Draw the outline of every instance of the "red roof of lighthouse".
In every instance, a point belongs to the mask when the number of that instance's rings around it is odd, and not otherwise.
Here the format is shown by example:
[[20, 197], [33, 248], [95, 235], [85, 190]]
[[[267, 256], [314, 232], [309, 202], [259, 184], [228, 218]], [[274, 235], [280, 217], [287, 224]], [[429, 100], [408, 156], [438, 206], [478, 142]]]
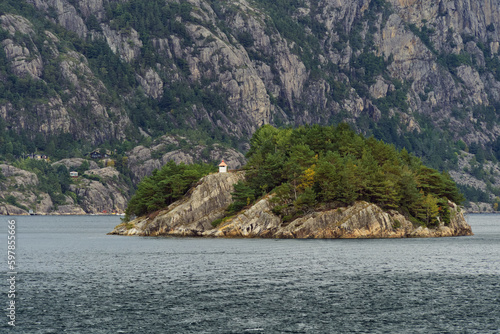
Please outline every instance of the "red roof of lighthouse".
[[224, 162], [224, 161], [223, 159], [222, 161], [219, 165], [219, 167], [224, 167], [228, 165]]

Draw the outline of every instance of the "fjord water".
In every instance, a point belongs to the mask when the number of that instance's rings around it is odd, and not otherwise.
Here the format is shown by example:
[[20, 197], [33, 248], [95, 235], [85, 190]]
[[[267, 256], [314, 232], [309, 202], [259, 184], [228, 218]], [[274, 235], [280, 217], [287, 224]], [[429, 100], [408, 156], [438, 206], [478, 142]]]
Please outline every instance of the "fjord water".
[[[15, 217], [17, 229], [17, 260], [18, 268], [15, 330], [9, 327], [5, 315], [0, 326], [0, 332], [37, 333], [461, 333], [500, 333], [500, 215], [470, 215], [468, 219], [476, 235], [469, 237], [422, 239], [312, 240], [160, 238], [111, 236], [105, 234], [120, 222], [117, 217], [92, 216], [62, 217], [39, 216], [29, 217]], [[4, 223], [0, 236], [3, 246], [1, 261], [6, 269], [7, 220], [14, 218], [2, 216]], [[7, 279], [3, 279], [0, 286], [3, 306], [7, 301]]]

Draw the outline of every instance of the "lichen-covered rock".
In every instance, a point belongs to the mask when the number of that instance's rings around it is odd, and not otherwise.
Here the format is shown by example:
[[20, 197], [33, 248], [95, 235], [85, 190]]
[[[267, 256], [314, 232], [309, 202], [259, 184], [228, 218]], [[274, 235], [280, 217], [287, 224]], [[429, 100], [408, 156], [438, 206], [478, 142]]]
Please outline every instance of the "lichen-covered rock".
[[272, 213], [270, 204], [267, 199], [262, 199], [255, 204], [250, 208], [223, 223], [223, 224], [216, 228], [203, 233], [204, 236], [223, 237], [277, 237], [276, 231], [277, 232], [281, 224], [281, 219]]
[[451, 203], [452, 219], [448, 226], [441, 224], [434, 229], [416, 227], [402, 215], [394, 211], [386, 212], [374, 204], [363, 202], [357, 202], [352, 206], [330, 210], [310, 213], [287, 223], [283, 223], [280, 218], [273, 214], [268, 199], [263, 199], [250, 208], [230, 219], [216, 229], [205, 232], [204, 236], [227, 237], [261, 237], [284, 238], [393, 238], [416, 237], [438, 237], [468, 235], [472, 235], [471, 229], [457, 206]]

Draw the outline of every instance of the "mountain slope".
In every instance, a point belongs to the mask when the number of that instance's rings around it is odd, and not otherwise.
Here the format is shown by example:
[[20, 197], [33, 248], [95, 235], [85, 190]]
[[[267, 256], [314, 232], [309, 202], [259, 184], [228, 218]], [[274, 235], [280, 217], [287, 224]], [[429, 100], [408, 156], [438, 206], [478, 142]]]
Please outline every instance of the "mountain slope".
[[[155, 139], [167, 134], [185, 136], [195, 144], [210, 145], [218, 143], [245, 151], [251, 134], [261, 125], [331, 124], [346, 120], [360, 131], [409, 150], [422, 157], [424, 161], [439, 169], [454, 169], [470, 199], [491, 201], [500, 191], [497, 161], [500, 157], [499, 125], [500, 99], [500, 62], [499, 58], [500, 0], [479, 2], [467, 1], [358, 0], [349, 2], [327, 1], [180, 1], [37, 0], [23, 1], [7, 0], [0, 7], [0, 65], [0, 126], [1, 154], [8, 159], [38, 150], [60, 158], [77, 156], [103, 144], [113, 147], [127, 139], [135, 146], [149, 136]], [[475, 161], [469, 161], [468, 154], [475, 154]]]

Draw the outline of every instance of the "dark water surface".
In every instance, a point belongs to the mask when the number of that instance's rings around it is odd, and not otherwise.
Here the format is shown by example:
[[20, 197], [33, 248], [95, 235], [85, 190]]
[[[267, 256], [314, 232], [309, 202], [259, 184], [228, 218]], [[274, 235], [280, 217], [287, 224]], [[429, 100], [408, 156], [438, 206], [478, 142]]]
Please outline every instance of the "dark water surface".
[[[217, 239], [123, 237], [106, 235], [120, 220], [116, 217], [89, 216], [79, 217], [15, 217], [17, 228], [17, 259], [18, 266], [16, 310], [16, 330], [7, 325], [8, 317], [2, 316], [0, 332], [39, 333], [500, 333], [500, 215], [470, 215], [468, 219], [476, 235], [469, 237], [426, 239], [322, 240]], [[3, 221], [0, 233], [1, 242], [2, 280], [0, 287], [2, 306], [7, 306], [7, 221], [13, 217], [0, 216]]]

